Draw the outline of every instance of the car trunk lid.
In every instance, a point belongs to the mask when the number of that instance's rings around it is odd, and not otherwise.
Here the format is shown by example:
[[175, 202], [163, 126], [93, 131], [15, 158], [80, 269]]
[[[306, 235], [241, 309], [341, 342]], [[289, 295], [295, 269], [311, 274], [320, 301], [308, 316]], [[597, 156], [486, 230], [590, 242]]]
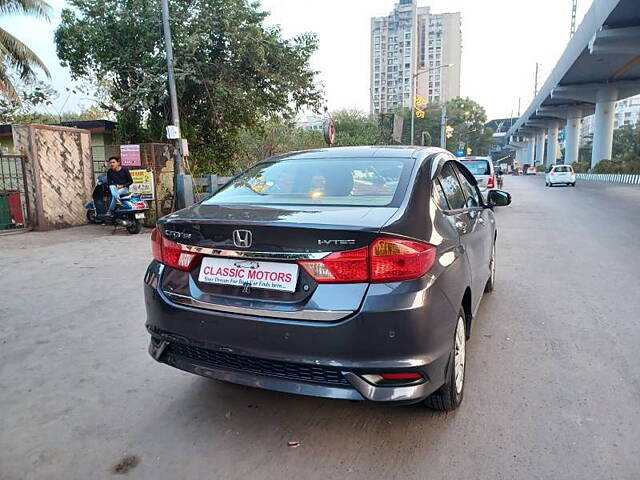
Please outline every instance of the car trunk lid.
[[[350, 308], [358, 309], [367, 287], [350, 286], [350, 301], [327, 294], [339, 285], [320, 285], [302, 268], [297, 265], [297, 260], [322, 258], [329, 253], [361, 248], [371, 244], [384, 224], [398, 209], [393, 207], [296, 206], [197, 205], [164, 218], [158, 223], [164, 238], [182, 244], [190, 251], [202, 254], [202, 260], [189, 272], [173, 270], [165, 275], [163, 288], [176, 298], [182, 297], [194, 299], [202, 305], [230, 305], [243, 308], [289, 312], [311, 307], [318, 309], [331, 310]], [[264, 271], [271, 277], [264, 278]]]

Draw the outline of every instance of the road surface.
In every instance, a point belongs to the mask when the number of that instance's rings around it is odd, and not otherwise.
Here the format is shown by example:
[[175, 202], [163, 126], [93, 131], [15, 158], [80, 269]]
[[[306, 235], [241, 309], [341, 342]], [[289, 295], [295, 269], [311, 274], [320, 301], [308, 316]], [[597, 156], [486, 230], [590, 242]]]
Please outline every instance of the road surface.
[[[111, 229], [92, 226], [53, 232], [0, 237], [0, 477], [4, 479], [112, 479], [115, 471], [137, 479], [545, 479], [639, 479], [640, 467], [640, 188], [580, 182], [576, 188], [545, 188], [543, 177], [505, 177], [505, 189], [513, 193], [513, 205], [497, 212], [499, 228], [498, 278], [496, 292], [484, 298], [468, 352], [466, 395], [462, 408], [451, 414], [437, 414], [416, 406], [400, 407], [302, 397], [230, 385], [190, 375], [152, 361], [148, 356], [142, 295], [142, 276], [150, 255], [149, 235], [111, 234]], [[289, 441], [301, 442], [298, 448], [286, 447]]]

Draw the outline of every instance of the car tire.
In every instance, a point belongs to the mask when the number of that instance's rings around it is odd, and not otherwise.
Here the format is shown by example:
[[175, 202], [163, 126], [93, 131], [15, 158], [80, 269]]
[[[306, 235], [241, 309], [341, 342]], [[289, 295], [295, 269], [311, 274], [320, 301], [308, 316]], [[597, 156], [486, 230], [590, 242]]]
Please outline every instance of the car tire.
[[452, 411], [459, 407], [463, 399], [464, 393], [464, 380], [466, 364], [466, 317], [464, 309], [462, 307], [458, 314], [453, 341], [453, 346], [446, 372], [446, 380], [440, 389], [423, 401], [424, 405], [432, 410], [441, 411]]
[[484, 292], [489, 293], [493, 291], [495, 287], [496, 265], [495, 261], [496, 259], [496, 247], [495, 240], [492, 248], [492, 252], [489, 265], [490, 272], [490, 276], [485, 286]]
[[575, 187], [576, 185], [575, 181], [574, 183], [571, 184], [572, 187]]

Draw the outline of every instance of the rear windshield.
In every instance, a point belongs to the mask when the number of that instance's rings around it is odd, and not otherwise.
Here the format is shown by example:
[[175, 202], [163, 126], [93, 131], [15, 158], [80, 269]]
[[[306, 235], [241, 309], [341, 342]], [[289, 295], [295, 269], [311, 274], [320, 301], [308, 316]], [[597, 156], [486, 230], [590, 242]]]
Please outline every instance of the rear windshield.
[[554, 168], [554, 172], [558, 173], [565, 173], [572, 172], [572, 168], [568, 166], [559, 166]]
[[263, 162], [249, 169], [204, 202], [204, 204], [249, 204], [334, 205], [370, 206], [387, 206], [393, 203], [397, 193], [404, 191], [399, 185], [405, 184], [413, 160], [399, 159], [324, 159], [284, 160], [273, 162]]
[[474, 176], [486, 175], [490, 175], [490, 171], [489, 162], [484, 160], [463, 160], [462, 162], [470, 171]]

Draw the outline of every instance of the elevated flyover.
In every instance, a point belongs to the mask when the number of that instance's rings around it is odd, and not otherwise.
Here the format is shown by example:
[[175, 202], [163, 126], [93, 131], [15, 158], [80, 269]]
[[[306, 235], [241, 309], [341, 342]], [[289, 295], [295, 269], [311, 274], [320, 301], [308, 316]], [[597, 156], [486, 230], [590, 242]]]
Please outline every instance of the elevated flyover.
[[640, 93], [640, 0], [595, 0], [542, 88], [524, 113], [508, 132], [511, 146], [518, 151], [518, 157], [522, 163], [553, 164], [558, 156], [557, 146], [558, 130], [566, 125], [566, 140], [565, 163], [572, 163], [578, 160], [579, 137], [582, 118], [595, 113], [593, 148], [591, 163], [592, 168], [604, 159], [611, 159], [615, 108], [617, 101]]

